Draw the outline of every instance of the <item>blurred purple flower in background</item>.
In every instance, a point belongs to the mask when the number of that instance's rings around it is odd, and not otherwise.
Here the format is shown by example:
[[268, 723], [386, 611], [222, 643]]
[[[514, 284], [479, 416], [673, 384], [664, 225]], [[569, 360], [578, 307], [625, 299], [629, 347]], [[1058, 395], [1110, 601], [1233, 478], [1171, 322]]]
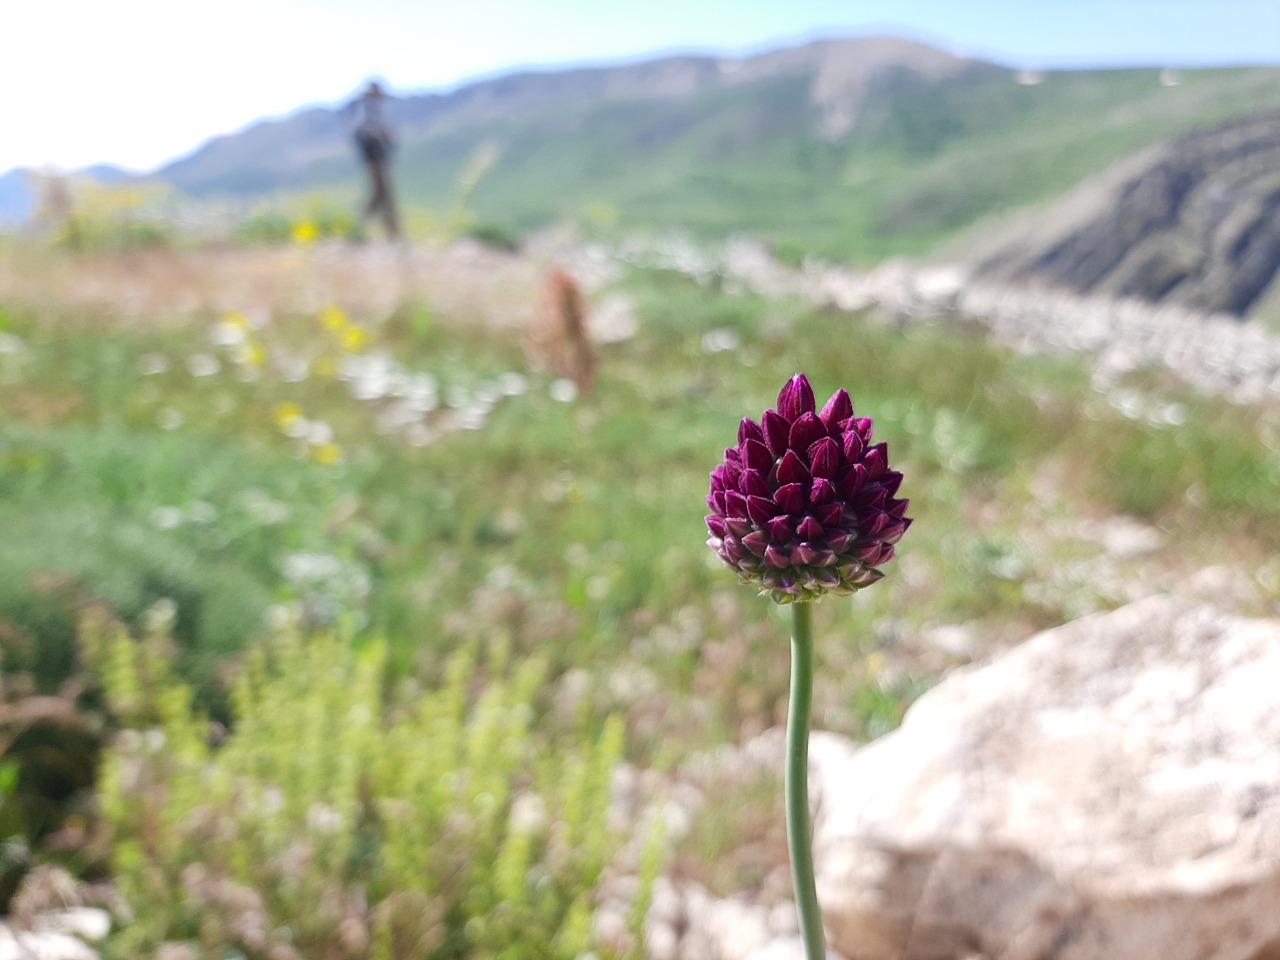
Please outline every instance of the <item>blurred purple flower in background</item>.
[[766, 410], [759, 422], [744, 418], [739, 429], [737, 446], [725, 450], [725, 461], [712, 471], [707, 524], [711, 534], [708, 545], [747, 582], [759, 585], [776, 603], [815, 599], [827, 593], [850, 594], [883, 578], [879, 567], [894, 557], [894, 545], [913, 521], [904, 516], [909, 501], [895, 498], [903, 475], [889, 468], [886, 443], [871, 444], [873, 420], [856, 417], [847, 391], [839, 389], [818, 413], [812, 388], [805, 375], [796, 374], [780, 392], [776, 410]]

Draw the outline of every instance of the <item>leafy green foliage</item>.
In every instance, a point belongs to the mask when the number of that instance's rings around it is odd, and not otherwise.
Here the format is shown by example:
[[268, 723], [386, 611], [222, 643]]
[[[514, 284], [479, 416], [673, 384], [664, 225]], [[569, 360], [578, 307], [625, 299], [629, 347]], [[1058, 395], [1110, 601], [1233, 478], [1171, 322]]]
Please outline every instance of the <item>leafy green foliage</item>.
[[167, 597], [179, 606], [176, 634], [189, 656], [183, 668], [210, 693], [216, 667], [260, 630], [265, 609], [277, 597], [278, 557], [300, 544], [297, 532], [279, 523], [261, 523], [260, 502], [297, 503], [314, 524], [324, 515], [326, 483], [290, 460], [280, 461], [202, 443], [175, 434], [138, 434], [121, 430], [90, 431], [76, 426], [41, 432], [14, 426], [0, 429], [0, 522], [6, 531], [7, 548], [0, 554], [0, 617], [29, 641], [10, 650], [7, 669], [31, 671], [43, 689], [52, 690], [73, 671], [76, 612], [88, 601], [102, 601], [133, 623], [154, 603]]
[[104, 682], [108, 704], [125, 725], [107, 759], [101, 789], [102, 806], [115, 832], [115, 880], [131, 915], [111, 946], [121, 956], [153, 956], [166, 942], [188, 941], [207, 953], [235, 949], [247, 957], [510, 958], [576, 958], [594, 946], [590, 919], [595, 885], [615, 843], [605, 823], [610, 774], [622, 751], [622, 727], [616, 718], [587, 723], [561, 735], [540, 728], [536, 698], [547, 664], [534, 659], [509, 664], [499, 648], [485, 660], [483, 688], [476, 645], [466, 645], [449, 657], [439, 689], [419, 694], [386, 694], [386, 645], [376, 640], [354, 646], [337, 634], [310, 636], [284, 629], [249, 651], [233, 692], [235, 724], [218, 747], [209, 746], [207, 724], [193, 708], [193, 690], [173, 676], [167, 638], [157, 630], [136, 642], [118, 627], [102, 622], [90, 627], [86, 644]]

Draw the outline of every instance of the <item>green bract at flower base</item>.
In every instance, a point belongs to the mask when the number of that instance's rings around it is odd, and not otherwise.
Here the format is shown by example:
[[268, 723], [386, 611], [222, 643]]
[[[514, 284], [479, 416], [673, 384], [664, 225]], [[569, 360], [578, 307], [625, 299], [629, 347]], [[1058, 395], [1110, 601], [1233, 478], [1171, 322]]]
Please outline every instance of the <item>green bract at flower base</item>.
[[711, 536], [707, 544], [748, 583], [756, 584], [779, 604], [815, 599], [827, 593], [850, 594], [884, 577], [879, 568], [894, 556], [894, 546], [913, 521], [905, 517], [908, 500], [894, 498], [903, 476], [889, 468], [886, 443], [872, 444], [873, 420], [855, 417], [849, 394], [842, 388], [816, 413], [813, 389], [804, 375], [798, 373], [781, 389], [776, 410], [766, 410], [759, 422], [744, 418], [739, 429], [737, 446], [725, 450], [725, 460], [712, 472], [707, 523]]

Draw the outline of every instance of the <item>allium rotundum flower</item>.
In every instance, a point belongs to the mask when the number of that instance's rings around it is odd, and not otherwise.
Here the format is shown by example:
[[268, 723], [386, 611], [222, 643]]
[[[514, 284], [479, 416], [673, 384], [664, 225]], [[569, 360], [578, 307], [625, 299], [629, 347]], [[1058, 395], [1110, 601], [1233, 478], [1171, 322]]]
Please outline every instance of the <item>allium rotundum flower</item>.
[[765, 411], [759, 423], [747, 417], [740, 425], [737, 446], [725, 450], [725, 461], [712, 471], [707, 524], [711, 534], [708, 545], [747, 582], [758, 585], [779, 604], [814, 599], [826, 593], [850, 594], [884, 577], [879, 568], [894, 556], [894, 546], [912, 522], [904, 516], [909, 501], [895, 498], [903, 475], [889, 468], [886, 443], [872, 444], [873, 420], [855, 417], [849, 393], [840, 388], [818, 413], [812, 388], [805, 375], [797, 374], [781, 390], [776, 409]]

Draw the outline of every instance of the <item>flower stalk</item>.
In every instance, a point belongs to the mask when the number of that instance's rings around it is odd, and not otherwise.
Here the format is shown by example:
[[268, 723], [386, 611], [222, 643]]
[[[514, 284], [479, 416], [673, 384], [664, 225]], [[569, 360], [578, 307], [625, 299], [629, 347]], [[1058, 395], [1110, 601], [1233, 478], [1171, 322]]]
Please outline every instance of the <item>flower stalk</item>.
[[786, 739], [785, 780], [785, 800], [787, 835], [800, 931], [806, 960], [822, 960], [826, 955], [820, 907], [816, 892], [812, 847], [812, 833], [808, 795], [808, 745], [812, 708], [813, 666], [812, 602], [792, 603], [792, 669]]
[[896, 497], [903, 474], [890, 468], [886, 443], [872, 443], [874, 424], [869, 417], [856, 417], [850, 395], [840, 388], [819, 411], [811, 384], [803, 374], [795, 374], [780, 391], [776, 408], [765, 411], [760, 420], [742, 419], [736, 445], [725, 450], [724, 460], [710, 473], [708, 546], [746, 582], [777, 603], [792, 605], [792, 670], [786, 741], [785, 781], [786, 823], [796, 901], [806, 960], [825, 960], [824, 934], [815, 881], [808, 793], [808, 743], [812, 709], [813, 665], [812, 602], [826, 595], [850, 595], [878, 581], [912, 520], [905, 516], [909, 501]]

